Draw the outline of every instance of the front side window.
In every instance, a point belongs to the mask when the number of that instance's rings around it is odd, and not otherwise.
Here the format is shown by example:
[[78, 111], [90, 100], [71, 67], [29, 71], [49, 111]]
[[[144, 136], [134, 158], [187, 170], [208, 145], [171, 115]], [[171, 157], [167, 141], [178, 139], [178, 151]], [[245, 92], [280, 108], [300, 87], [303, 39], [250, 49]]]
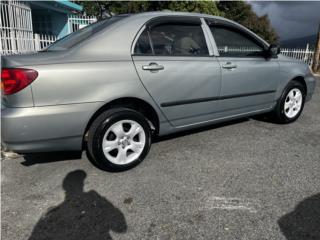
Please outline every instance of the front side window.
[[261, 56], [264, 50], [263, 47], [256, 43], [255, 41], [238, 31], [230, 28], [219, 26], [211, 26], [210, 28], [216, 43], [220, 56], [225, 57], [242, 57]]
[[196, 25], [179, 23], [176, 24], [172, 23], [158, 25], [153, 27], [149, 30], [146, 29], [140, 36], [135, 47], [134, 53], [138, 55], [148, 55], [151, 50], [153, 55], [162, 56], [205, 56], [209, 55], [207, 46], [204, 35], [202, 29], [200, 25]]

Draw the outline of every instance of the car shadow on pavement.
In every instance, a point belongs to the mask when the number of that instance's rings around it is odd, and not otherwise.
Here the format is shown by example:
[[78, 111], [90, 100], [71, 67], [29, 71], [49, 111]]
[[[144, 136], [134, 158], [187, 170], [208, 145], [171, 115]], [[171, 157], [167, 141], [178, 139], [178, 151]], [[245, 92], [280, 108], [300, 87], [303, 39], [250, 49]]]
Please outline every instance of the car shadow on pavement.
[[82, 152], [80, 151], [76, 151], [74, 152], [53, 152], [39, 153], [27, 154], [23, 155], [24, 161], [20, 163], [25, 166], [31, 166], [37, 164], [47, 163], [60, 161], [73, 160], [81, 160], [82, 156]]
[[[53, 152], [39, 153], [25, 154], [23, 157], [25, 161], [21, 162], [22, 165], [27, 166], [31, 166], [36, 164], [40, 164], [54, 162], [72, 160], [82, 160], [82, 151], [75, 151], [73, 152]], [[214, 123], [210, 125], [189, 130], [186, 130], [168, 135], [153, 138], [152, 141], [154, 143], [160, 142], [168, 140], [186, 136], [206, 131], [224, 127], [245, 122], [250, 121], [250, 117], [241, 118], [220, 123]], [[87, 157], [93, 165], [97, 166], [88, 153]]]
[[307, 198], [299, 203], [293, 211], [281, 217], [278, 221], [279, 226], [282, 232], [287, 240], [320, 240], [320, 193]]
[[155, 137], [153, 140], [154, 143], [168, 140], [172, 139], [186, 136], [202, 132], [215, 129], [224, 127], [236, 124], [238, 124], [249, 121], [250, 119], [249, 117], [245, 117], [243, 118], [232, 120], [230, 120], [226, 122], [218, 123], [212, 123], [212, 125], [210, 125], [189, 130], [184, 130], [180, 132], [174, 133], [172, 134], [159, 137]]
[[[82, 151], [75, 151], [73, 152], [51, 152], [41, 153], [23, 154], [24, 161], [20, 163], [25, 166], [30, 166], [34, 165], [39, 164], [54, 162], [72, 160], [81, 160], [82, 156]], [[168, 135], [161, 137], [155, 137], [152, 142], [155, 143], [167, 140], [181, 137], [201, 132], [235, 124], [237, 124], [251, 120], [248, 118], [243, 118], [241, 119], [231, 120], [227, 122], [222, 123], [218, 123], [207, 126], [194, 129], [176, 133]], [[94, 161], [92, 161], [90, 155], [89, 157], [87, 153], [87, 158], [95, 165]]]
[[65, 191], [65, 198], [63, 202], [57, 206], [48, 209], [47, 213], [41, 217], [33, 230], [29, 240], [46, 240], [50, 239], [69, 240], [80, 240], [84, 239], [88, 240], [111, 239], [110, 231], [118, 233], [125, 233], [127, 230], [127, 225], [125, 217], [122, 212], [106, 199], [93, 190], [86, 192], [83, 191], [84, 181], [86, 177], [86, 173], [81, 170], [76, 170], [68, 174], [63, 181], [63, 188]]

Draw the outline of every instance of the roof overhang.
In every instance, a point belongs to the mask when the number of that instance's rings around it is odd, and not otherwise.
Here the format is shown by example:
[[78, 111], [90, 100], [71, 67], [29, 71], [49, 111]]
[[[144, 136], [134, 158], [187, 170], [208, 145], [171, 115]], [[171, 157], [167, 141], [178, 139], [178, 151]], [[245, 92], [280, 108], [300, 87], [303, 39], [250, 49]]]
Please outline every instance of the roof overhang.
[[61, 5], [61, 6], [74, 11], [79, 11], [79, 12], [83, 10], [83, 7], [82, 6], [75, 3], [71, 2], [67, 0], [55, 0], [55, 2], [56, 2]]
[[29, 2], [31, 6], [33, 6], [37, 8], [44, 8], [50, 10], [64, 13], [68, 14], [81, 12], [83, 9], [83, 7], [79, 5], [74, 3], [67, 0], [56, 0], [52, 1], [31, 1]]

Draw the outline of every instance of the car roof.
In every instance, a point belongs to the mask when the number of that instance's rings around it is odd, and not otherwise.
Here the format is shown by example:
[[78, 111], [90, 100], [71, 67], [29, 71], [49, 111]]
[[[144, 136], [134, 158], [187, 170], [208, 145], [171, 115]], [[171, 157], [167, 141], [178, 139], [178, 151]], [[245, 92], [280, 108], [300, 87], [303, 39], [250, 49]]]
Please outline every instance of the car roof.
[[205, 16], [210, 16], [212, 17], [213, 15], [204, 14], [200, 13], [190, 12], [186, 12], [166, 10], [161, 10], [163, 11], [150, 11], [138, 13], [126, 14], [122, 14], [125, 15], [139, 15], [158, 16], [172, 15], [172, 14], [176, 15], [187, 16], [200, 16], [198, 17]]
[[[220, 20], [226, 23], [229, 23], [243, 30], [252, 32], [251, 31], [242, 25], [236, 22], [226, 18], [218, 16], [206, 14], [191, 12], [193, 13], [187, 12], [179, 12], [168, 10], [165, 10], [161, 11], [153, 11], [140, 13], [128, 14], [123, 14], [123, 16], [129, 16], [123, 20], [129, 22], [133, 19], [142, 19], [146, 22], [154, 18], [160, 17], [164, 17], [169, 16], [167, 17], [174, 16], [189, 17], [208, 18], [206, 19]], [[265, 40], [261, 38], [254, 33], [260, 40], [266, 43]], [[117, 16], [121, 16], [121, 14], [119, 15], [115, 15]]]
[[206, 14], [191, 12], [180, 12], [168, 10], [164, 10], [162, 11], [152, 11], [139, 13], [127, 14], [120, 14], [117, 16], [124, 15], [122, 16], [135, 17], [143, 17], [143, 18], [147, 17], [154, 18], [152, 17], [169, 16], [190, 16], [197, 17], [221, 19], [221, 20], [232, 21], [222, 17]]

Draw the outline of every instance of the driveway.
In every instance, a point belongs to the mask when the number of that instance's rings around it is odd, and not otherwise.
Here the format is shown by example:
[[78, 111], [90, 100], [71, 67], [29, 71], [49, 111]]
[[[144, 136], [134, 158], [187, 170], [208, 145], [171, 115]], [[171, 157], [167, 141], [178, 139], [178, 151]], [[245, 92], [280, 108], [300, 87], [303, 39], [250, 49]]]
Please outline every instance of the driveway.
[[84, 152], [81, 156], [74, 154], [50, 154], [2, 159], [2, 238], [8, 240], [33, 239], [197, 239], [285, 239], [289, 240], [320, 239], [320, 81], [311, 102], [307, 103], [300, 119], [295, 123], [288, 125], [278, 125], [258, 119], [246, 119], [169, 137], [153, 144], [148, 158], [141, 164], [130, 171], [119, 173], [109, 173], [96, 169], [87, 159]]

